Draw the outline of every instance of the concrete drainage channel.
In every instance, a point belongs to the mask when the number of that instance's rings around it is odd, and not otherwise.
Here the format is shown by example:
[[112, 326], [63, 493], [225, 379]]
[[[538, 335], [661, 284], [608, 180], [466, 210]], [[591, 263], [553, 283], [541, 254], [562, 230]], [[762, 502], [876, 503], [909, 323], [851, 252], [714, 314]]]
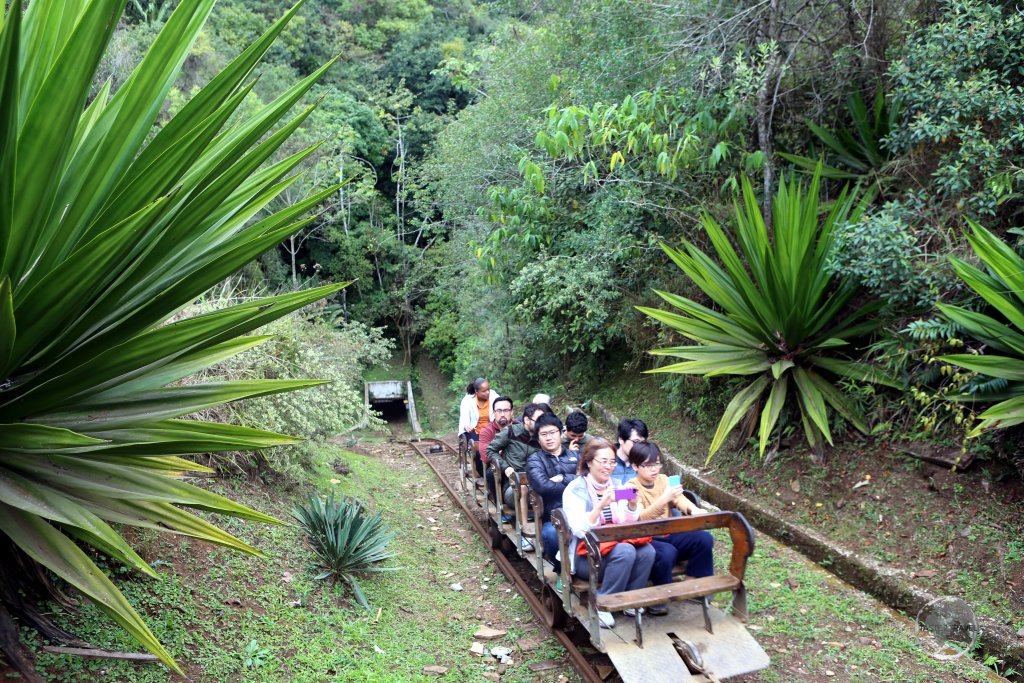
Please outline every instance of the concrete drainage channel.
[[[808, 528], [783, 520], [774, 512], [748, 499], [735, 495], [704, 479], [699, 471], [680, 462], [666, 450], [663, 454], [667, 466], [666, 473], [678, 473], [684, 476], [685, 486], [694, 490], [705, 499], [719, 508], [741, 512], [755, 528], [771, 536], [780, 543], [795, 549], [842, 580], [874, 597], [890, 607], [913, 617], [925, 607], [941, 597], [913, 585], [905, 571], [887, 567], [835, 544], [829, 539]], [[989, 618], [978, 615], [977, 620], [980, 630], [979, 642], [986, 652], [1000, 652], [1006, 666], [1024, 670], [1024, 645], [1012, 629]], [[608, 426], [614, 430], [620, 419], [599, 403], [592, 402], [592, 411]]]

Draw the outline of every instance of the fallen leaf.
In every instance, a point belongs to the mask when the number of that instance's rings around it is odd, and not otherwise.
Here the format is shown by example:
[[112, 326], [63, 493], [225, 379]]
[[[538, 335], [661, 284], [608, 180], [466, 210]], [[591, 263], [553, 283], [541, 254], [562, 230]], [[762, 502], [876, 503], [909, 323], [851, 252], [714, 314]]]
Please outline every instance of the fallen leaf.
[[290, 571], [285, 571], [282, 575], [282, 580], [286, 582], [291, 582], [293, 579], [293, 575]]
[[798, 480], [794, 479], [795, 480], [791, 480], [790, 485], [791, 490], [797, 493], [801, 492], [800, 491], [800, 485]]
[[795, 591], [799, 588], [799, 584], [796, 580], [789, 576], [785, 581], [786, 584], [790, 589]]
[[853, 485], [852, 489], [855, 490], [862, 487], [867, 485], [871, 483], [869, 479], [865, 479], [860, 481], [859, 481]]
[[448, 669], [447, 667], [435, 665], [432, 665], [424, 667], [423, 672], [426, 675], [438, 676], [446, 673]]

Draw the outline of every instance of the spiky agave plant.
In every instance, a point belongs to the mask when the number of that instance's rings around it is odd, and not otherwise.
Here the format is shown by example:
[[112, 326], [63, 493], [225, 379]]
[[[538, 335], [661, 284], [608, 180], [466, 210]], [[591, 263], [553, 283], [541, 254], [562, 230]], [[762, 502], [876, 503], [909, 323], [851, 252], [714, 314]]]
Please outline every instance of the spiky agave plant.
[[[297, 10], [295, 6], [149, 138], [166, 97], [215, 0], [181, 0], [144, 58], [116, 94], [106, 85], [89, 101], [94, 74], [126, 0], [32, 0], [23, 13], [21, 2], [10, 3], [0, 25], [0, 543], [17, 555], [22, 571], [14, 570], [7, 556], [0, 577], [0, 625], [11, 635], [10, 610], [50, 635], [62, 633], [18, 597], [45, 579], [44, 566], [90, 599], [171, 668], [181, 671], [138, 614], [80, 546], [86, 544], [146, 574], [156, 574], [110, 524], [115, 523], [172, 531], [254, 554], [259, 551], [182, 508], [194, 508], [272, 524], [278, 520], [181, 481], [181, 473], [205, 469], [179, 456], [194, 453], [261, 448], [295, 441], [290, 437], [238, 426], [181, 420], [182, 416], [225, 402], [311, 386], [315, 381], [241, 381], [179, 385], [177, 380], [268, 339], [246, 333], [339, 289], [339, 285], [271, 297], [165, 325], [164, 321], [203, 292], [304, 225], [306, 215], [330, 190], [274, 213], [260, 212], [296, 179], [294, 172], [313, 147], [273, 163], [272, 155], [311, 111], [309, 107], [277, 126], [327, 67], [320, 69], [247, 118], [227, 124], [252, 87], [253, 68]], [[19, 669], [28, 666], [15, 647], [5, 653]]]
[[325, 498], [311, 495], [308, 504], [296, 505], [292, 514], [306, 533], [324, 571], [316, 577], [322, 579], [331, 578], [343, 580], [351, 587], [358, 603], [368, 610], [369, 606], [356, 575], [362, 572], [395, 571], [396, 567], [381, 567], [376, 564], [396, 556], [387, 548], [395, 535], [388, 530], [379, 513], [370, 513], [355, 499], [336, 500], [333, 491]]
[[808, 443], [818, 451], [825, 441], [832, 442], [828, 410], [830, 406], [861, 432], [867, 430], [861, 415], [827, 376], [831, 375], [896, 385], [871, 365], [835, 357], [834, 350], [875, 329], [879, 323], [870, 317], [879, 306], [855, 300], [859, 290], [854, 282], [830, 274], [825, 267], [837, 225], [858, 220], [865, 206], [844, 190], [822, 220], [818, 202], [820, 167], [806, 189], [798, 180], [782, 181], [773, 202], [774, 236], [770, 238], [752, 187], [746, 178], [742, 185], [742, 203], [734, 206], [736, 251], [724, 229], [708, 214], [701, 221], [722, 265], [687, 241], [681, 250], [662, 245], [668, 255], [720, 310], [714, 310], [683, 297], [660, 291], [656, 292], [680, 313], [640, 307], [642, 311], [681, 333], [696, 345], [659, 349], [651, 354], [679, 357], [686, 360], [649, 371], [711, 376], [734, 375], [754, 377], [730, 400], [710, 445], [709, 459], [722, 445], [734, 427], [768, 396], [760, 416], [759, 445], [762, 456], [788, 397], [795, 397]]
[[981, 392], [962, 396], [964, 400], [996, 402], [979, 416], [982, 421], [970, 432], [973, 437], [990, 428], [1004, 428], [1024, 423], [1024, 260], [1008, 245], [978, 223], [968, 220], [971, 231], [966, 238], [983, 267], [977, 267], [955, 257], [949, 257], [958, 276], [1000, 314], [1002, 320], [983, 312], [969, 310], [959, 306], [939, 304], [939, 308], [945, 317], [961, 326], [964, 333], [985, 344], [988, 348], [985, 353], [956, 354], [944, 356], [941, 360], [990, 377], [1005, 379], [1008, 383], [997, 391]]

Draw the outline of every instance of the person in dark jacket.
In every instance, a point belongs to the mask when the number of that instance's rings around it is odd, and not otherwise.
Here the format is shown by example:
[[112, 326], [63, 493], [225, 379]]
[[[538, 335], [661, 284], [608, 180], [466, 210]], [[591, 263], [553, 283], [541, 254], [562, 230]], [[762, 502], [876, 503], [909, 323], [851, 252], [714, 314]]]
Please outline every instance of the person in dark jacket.
[[579, 410], [575, 410], [568, 415], [565, 421], [565, 432], [562, 439], [563, 445], [570, 450], [574, 450], [582, 454], [585, 447], [594, 437], [586, 433], [588, 428], [588, 419], [585, 413]]
[[562, 507], [562, 494], [566, 487], [575, 477], [580, 454], [563, 447], [561, 439], [563, 425], [558, 417], [550, 413], [545, 413], [535, 421], [535, 433], [541, 448], [529, 456], [526, 468], [530, 489], [542, 497], [544, 506], [543, 515], [542, 538], [544, 555], [554, 566], [556, 572], [560, 571], [560, 562], [555, 558], [559, 548], [557, 532], [550, 520], [551, 511]]

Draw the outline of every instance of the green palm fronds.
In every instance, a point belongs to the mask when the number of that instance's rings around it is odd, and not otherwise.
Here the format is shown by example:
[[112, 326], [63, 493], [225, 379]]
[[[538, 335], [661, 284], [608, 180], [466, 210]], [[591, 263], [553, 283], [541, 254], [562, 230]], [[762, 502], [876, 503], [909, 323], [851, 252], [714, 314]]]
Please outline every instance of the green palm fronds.
[[770, 239], [752, 187], [744, 178], [741, 203], [734, 205], [736, 250], [722, 227], [708, 214], [702, 223], [718, 257], [718, 262], [687, 241], [680, 250], [661, 245], [673, 261], [717, 306], [718, 311], [668, 292], [656, 292], [679, 312], [640, 307], [642, 311], [681, 333], [696, 345], [655, 350], [651, 353], [685, 360], [649, 371], [707, 375], [742, 375], [754, 378], [729, 402], [711, 443], [709, 458], [720, 448], [731, 431], [768, 394], [760, 416], [759, 443], [762, 456], [788, 397], [797, 402], [808, 442], [815, 448], [832, 441], [828, 410], [834, 409], [861, 432], [867, 429], [854, 405], [826, 377], [832, 375], [892, 385], [896, 382], [870, 365], [834, 357], [834, 350], [875, 329], [879, 324], [870, 317], [879, 307], [856, 300], [859, 289], [854, 283], [831, 275], [825, 267], [836, 227], [859, 218], [865, 206], [845, 190], [821, 220], [818, 199], [820, 168], [807, 189], [796, 180], [782, 182], [773, 203], [774, 239]]
[[892, 180], [884, 176], [883, 171], [892, 159], [894, 154], [883, 146], [884, 139], [898, 126], [903, 110], [899, 100], [888, 103], [880, 83], [876, 89], [873, 107], [869, 110], [860, 93], [855, 91], [847, 99], [847, 109], [854, 128], [840, 127], [832, 131], [811, 122], [807, 124], [824, 146], [828, 160], [834, 165], [822, 165], [819, 160], [803, 156], [783, 153], [779, 155], [807, 173], [815, 173], [820, 165], [823, 177], [842, 180], [859, 180], [867, 178], [874, 182], [883, 183]]
[[278, 520], [181, 481], [181, 473], [206, 469], [180, 456], [204, 452], [252, 449], [294, 442], [291, 437], [238, 426], [182, 420], [183, 416], [221, 403], [313, 386], [317, 381], [241, 381], [182, 385], [181, 379], [266, 340], [248, 332], [340, 289], [340, 284], [268, 298], [168, 324], [163, 323], [206, 290], [307, 223], [306, 213], [334, 188], [272, 214], [264, 208], [296, 180], [295, 169], [315, 148], [272, 162], [274, 153], [310, 112], [309, 107], [277, 126], [323, 72], [321, 68], [248, 117], [227, 125], [253, 85], [252, 70], [299, 7], [292, 8], [154, 134], [153, 124], [215, 0], [182, 0], [140, 64], [115, 94], [108, 85], [88, 99], [97, 67], [126, 0], [33, 0], [22, 13], [20, 2], [12, 3], [0, 25], [0, 528], [23, 552], [83, 593], [170, 667], [181, 671], [138, 614], [75, 541], [83, 542], [144, 573], [156, 574], [111, 525], [116, 523], [171, 531], [251, 553], [259, 551], [182, 508], [191, 508], [276, 524]]
[[368, 610], [369, 604], [356, 578], [359, 572], [392, 571], [398, 568], [375, 566], [380, 562], [397, 556], [387, 548], [395, 536], [383, 522], [380, 513], [369, 514], [358, 501], [345, 499], [335, 500], [333, 492], [324, 499], [312, 495], [307, 505], [297, 505], [292, 514], [307, 533], [312, 547], [324, 569], [316, 578], [325, 579], [330, 577], [343, 580], [350, 585], [359, 604]]
[[1024, 423], [1024, 260], [1008, 245], [978, 223], [968, 220], [971, 231], [967, 239], [984, 268], [979, 268], [955, 257], [949, 257], [958, 276], [1000, 314], [999, 318], [953, 305], [939, 304], [940, 311], [947, 319], [960, 325], [964, 333], [983, 343], [996, 353], [976, 354], [956, 354], [944, 356], [941, 360], [990, 377], [1008, 380], [996, 394], [977, 393], [962, 397], [969, 400], [1000, 400], [980, 415], [981, 421], [971, 433], [973, 437], [990, 428], [1004, 428]]

